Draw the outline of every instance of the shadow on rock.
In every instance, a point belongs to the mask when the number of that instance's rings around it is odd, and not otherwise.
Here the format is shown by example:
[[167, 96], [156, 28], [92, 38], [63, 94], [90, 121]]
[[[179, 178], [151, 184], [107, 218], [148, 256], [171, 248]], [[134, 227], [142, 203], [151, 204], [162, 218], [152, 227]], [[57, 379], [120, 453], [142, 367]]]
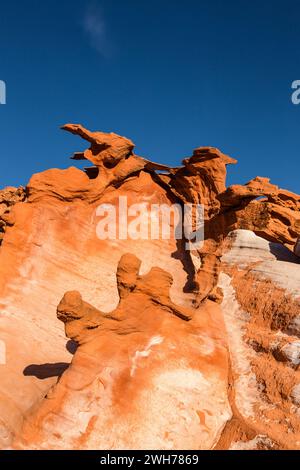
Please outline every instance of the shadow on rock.
[[69, 366], [69, 363], [65, 363], [63, 362], [61, 363], [50, 363], [42, 364], [36, 365], [38, 364], [32, 364], [26, 367], [23, 371], [23, 375], [26, 376], [34, 376], [39, 379], [43, 380], [52, 377], [60, 377], [65, 371]]

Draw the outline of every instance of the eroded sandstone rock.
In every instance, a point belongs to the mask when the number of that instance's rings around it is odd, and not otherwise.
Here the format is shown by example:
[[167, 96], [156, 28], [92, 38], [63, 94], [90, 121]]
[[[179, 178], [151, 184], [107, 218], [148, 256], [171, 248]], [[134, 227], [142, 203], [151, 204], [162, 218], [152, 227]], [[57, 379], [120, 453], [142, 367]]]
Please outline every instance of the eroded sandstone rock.
[[218, 440], [226, 421], [232, 416], [227, 396], [228, 358], [220, 307], [209, 301], [199, 309], [183, 308], [172, 303], [169, 292], [173, 277], [160, 268], [153, 268], [142, 277], [138, 273], [141, 262], [134, 255], [126, 254], [120, 259], [117, 277], [120, 299], [118, 307], [108, 314], [101, 312], [83, 300], [79, 292], [67, 292], [57, 308], [57, 316], [65, 325], [67, 336], [78, 343], [78, 348], [69, 368], [40, 404], [28, 416], [18, 439], [14, 443], [15, 448], [66, 448], [70, 449], [91, 448], [103, 449], [114, 448], [124, 449], [151, 448], [170, 449], [211, 448]]
[[[88, 141], [90, 147], [84, 152], [74, 154], [74, 161], [83, 159], [92, 165], [82, 171], [75, 167], [48, 170], [32, 177], [26, 189], [8, 188], [0, 193], [0, 226], [4, 228], [0, 250], [0, 340], [6, 343], [7, 361], [0, 365], [0, 447], [33, 448], [204, 448], [261, 448], [276, 449], [299, 448], [300, 437], [299, 420], [299, 282], [300, 196], [272, 185], [268, 178], [257, 177], [244, 185], [236, 185], [226, 188], [226, 166], [237, 162], [213, 147], [200, 147], [176, 169], [153, 162], [134, 154], [134, 145], [130, 140], [112, 133], [92, 132], [79, 125], [67, 124], [62, 128]], [[98, 204], [116, 204], [119, 196], [127, 196], [129, 204], [138, 202], [160, 204], [204, 204], [204, 245], [190, 252], [185, 247], [185, 240], [129, 240], [101, 240], [96, 236]]]
[[17, 188], [12, 187], [8, 187], [0, 191], [0, 245], [3, 238], [5, 231], [6, 227], [14, 224], [14, 218], [11, 213], [12, 207], [19, 202], [23, 202], [26, 198], [25, 188], [21, 187]]

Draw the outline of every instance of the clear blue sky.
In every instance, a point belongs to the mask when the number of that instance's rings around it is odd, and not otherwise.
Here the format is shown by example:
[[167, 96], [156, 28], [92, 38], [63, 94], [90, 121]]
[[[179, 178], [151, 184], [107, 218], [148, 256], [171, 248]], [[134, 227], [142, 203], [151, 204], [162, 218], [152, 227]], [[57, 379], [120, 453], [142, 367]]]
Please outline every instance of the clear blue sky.
[[131, 138], [136, 144], [138, 153], [160, 162], [176, 165], [197, 146], [215, 146], [239, 160], [239, 164], [230, 168], [228, 183], [243, 183], [256, 176], [269, 176], [274, 183], [299, 193], [300, 106], [291, 103], [291, 82], [300, 78], [300, 0], [184, 0], [105, 0], [93, 1], [63, 0], [55, 1], [11, 0], [0, 4], [0, 79], [7, 83], [7, 105], [0, 105], [0, 147], [1, 163], [0, 186], [26, 184], [31, 174], [52, 167], [64, 168], [71, 165], [67, 157], [86, 146], [81, 140], [59, 130], [59, 126], [67, 122], [81, 123], [92, 130], [113, 131]]

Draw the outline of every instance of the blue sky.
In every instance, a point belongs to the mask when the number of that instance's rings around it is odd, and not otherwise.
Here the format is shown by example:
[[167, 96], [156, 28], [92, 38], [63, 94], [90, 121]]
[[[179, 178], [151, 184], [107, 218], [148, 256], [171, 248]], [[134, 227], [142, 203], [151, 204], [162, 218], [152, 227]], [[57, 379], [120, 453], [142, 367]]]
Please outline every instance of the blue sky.
[[197, 146], [215, 146], [239, 160], [239, 164], [229, 169], [228, 184], [243, 183], [258, 175], [271, 177], [271, 182], [299, 193], [299, 143], [300, 107], [291, 103], [291, 82], [300, 78], [300, 2], [296, 0], [247, 0], [152, 0], [148, 2], [139, 0], [57, 1], [11, 0], [0, 5], [0, 79], [7, 83], [7, 105], [0, 105], [0, 147], [1, 163], [0, 186], [26, 184], [31, 174], [52, 167], [64, 168], [71, 165], [68, 158], [74, 151], [85, 148], [85, 144], [77, 138], [59, 130], [59, 126], [67, 122], [81, 123], [92, 130], [113, 131], [131, 138], [136, 144], [138, 153], [159, 162], [176, 165]]

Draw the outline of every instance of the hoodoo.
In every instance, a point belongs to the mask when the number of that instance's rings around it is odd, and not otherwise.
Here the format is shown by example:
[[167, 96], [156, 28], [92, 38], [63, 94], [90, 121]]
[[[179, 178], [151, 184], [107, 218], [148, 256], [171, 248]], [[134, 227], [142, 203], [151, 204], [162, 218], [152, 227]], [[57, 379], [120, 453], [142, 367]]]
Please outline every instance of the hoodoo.
[[[52, 169], [33, 175], [25, 188], [4, 188], [0, 194], [0, 339], [6, 345], [6, 360], [0, 367], [0, 448], [20, 449], [300, 449], [300, 287], [300, 196], [276, 186], [265, 177], [257, 177], [243, 185], [226, 186], [227, 166], [238, 162], [214, 147], [199, 147], [175, 169], [135, 154], [133, 141], [113, 133], [92, 132], [77, 124], [66, 124], [62, 129], [87, 140], [88, 149], [74, 154], [72, 161], [87, 160], [87, 168]], [[185, 237], [99, 238], [97, 211], [100, 205], [116, 207], [120, 197], [125, 197], [129, 208], [133, 204], [203, 206], [203, 244], [188, 250]], [[116, 216], [117, 231], [122, 219]]]

